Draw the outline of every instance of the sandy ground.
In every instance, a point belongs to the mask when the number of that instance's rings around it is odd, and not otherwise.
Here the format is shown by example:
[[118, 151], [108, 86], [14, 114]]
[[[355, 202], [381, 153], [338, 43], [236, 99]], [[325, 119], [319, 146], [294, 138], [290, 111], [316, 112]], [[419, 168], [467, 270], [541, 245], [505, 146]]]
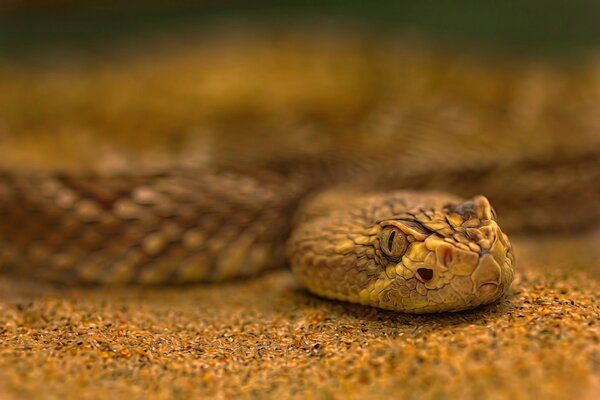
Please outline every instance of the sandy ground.
[[520, 260], [517, 278], [510, 294], [496, 304], [468, 312], [441, 315], [413, 316], [320, 299], [301, 290], [286, 270], [270, 273], [253, 280], [183, 288], [141, 289], [64, 289], [2, 279], [0, 290], [0, 398], [235, 398], [392, 398], [591, 399], [600, 398], [599, 259], [600, 230], [584, 236], [527, 238], [513, 239]]

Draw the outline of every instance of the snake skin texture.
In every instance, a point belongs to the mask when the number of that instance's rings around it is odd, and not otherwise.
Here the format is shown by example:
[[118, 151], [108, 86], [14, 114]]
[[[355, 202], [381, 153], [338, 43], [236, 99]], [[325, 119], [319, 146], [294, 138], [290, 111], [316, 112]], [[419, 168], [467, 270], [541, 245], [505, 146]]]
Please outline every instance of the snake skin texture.
[[[2, 273], [66, 284], [158, 285], [209, 282], [255, 275], [261, 271], [289, 264], [300, 283], [317, 295], [403, 312], [420, 313], [467, 310], [499, 299], [509, 288], [514, 275], [515, 257], [505, 230], [504, 220], [512, 230], [553, 230], [576, 226], [578, 230], [598, 222], [599, 158], [594, 154], [571, 159], [547, 160], [539, 164], [528, 162], [490, 168], [400, 174], [397, 166], [352, 169], [340, 174], [323, 172], [320, 163], [299, 172], [263, 166], [257, 170], [211, 168], [175, 169], [162, 173], [102, 175], [43, 172], [0, 174], [0, 269]], [[498, 218], [489, 201], [499, 208]], [[460, 195], [438, 192], [436, 188]]]
[[300, 194], [296, 187], [276, 179], [258, 179], [231, 172], [204, 170], [194, 170], [135, 176], [115, 176], [48, 174], [2, 177], [0, 185], [0, 217], [2, 224], [0, 231], [0, 263], [4, 271], [55, 282], [98, 284], [155, 284], [217, 281], [233, 277], [246, 276], [284, 263], [284, 246], [281, 238], [287, 236], [290, 228], [289, 216]]

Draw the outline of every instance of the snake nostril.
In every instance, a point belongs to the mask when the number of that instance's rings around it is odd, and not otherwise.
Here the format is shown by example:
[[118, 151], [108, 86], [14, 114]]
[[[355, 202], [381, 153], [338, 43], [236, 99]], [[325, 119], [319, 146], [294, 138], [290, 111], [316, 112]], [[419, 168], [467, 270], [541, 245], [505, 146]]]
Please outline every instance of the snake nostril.
[[419, 268], [417, 271], [418, 275], [425, 281], [428, 281], [432, 279], [433, 277], [433, 270], [428, 268]]

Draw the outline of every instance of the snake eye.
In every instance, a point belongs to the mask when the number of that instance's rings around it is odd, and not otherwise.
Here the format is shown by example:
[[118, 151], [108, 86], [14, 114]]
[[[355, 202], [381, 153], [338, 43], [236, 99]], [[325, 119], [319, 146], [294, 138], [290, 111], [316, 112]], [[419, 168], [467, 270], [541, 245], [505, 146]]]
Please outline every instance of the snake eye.
[[393, 259], [399, 259], [403, 256], [406, 251], [408, 247], [408, 241], [405, 234], [397, 228], [392, 226], [388, 226], [383, 228], [379, 236], [380, 246], [384, 254]]

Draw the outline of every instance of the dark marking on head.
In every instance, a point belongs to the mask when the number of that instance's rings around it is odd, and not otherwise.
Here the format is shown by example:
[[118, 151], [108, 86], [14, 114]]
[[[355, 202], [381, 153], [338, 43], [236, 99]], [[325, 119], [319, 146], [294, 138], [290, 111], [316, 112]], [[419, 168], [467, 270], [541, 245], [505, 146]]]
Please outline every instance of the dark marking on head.
[[443, 207], [443, 209], [450, 213], [455, 212], [456, 208], [456, 205], [452, 203], [446, 203]]

